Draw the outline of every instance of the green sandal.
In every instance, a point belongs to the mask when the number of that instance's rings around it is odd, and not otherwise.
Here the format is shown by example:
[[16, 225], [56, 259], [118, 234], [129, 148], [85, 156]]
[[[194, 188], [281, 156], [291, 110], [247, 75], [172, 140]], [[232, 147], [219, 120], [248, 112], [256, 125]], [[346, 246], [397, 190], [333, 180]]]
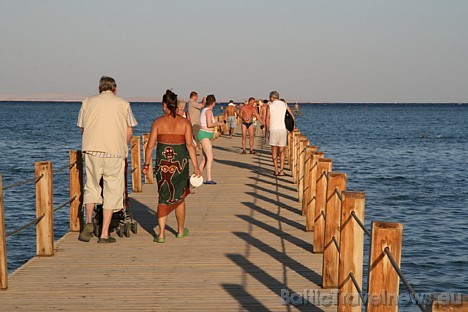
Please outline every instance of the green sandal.
[[154, 238], [153, 242], [160, 243], [165, 243], [165, 237], [158, 237]]
[[187, 235], [188, 237], [189, 231], [187, 228], [184, 228], [184, 230], [182, 234], [178, 233], [180, 234], [177, 234], [176, 238], [185, 238]]

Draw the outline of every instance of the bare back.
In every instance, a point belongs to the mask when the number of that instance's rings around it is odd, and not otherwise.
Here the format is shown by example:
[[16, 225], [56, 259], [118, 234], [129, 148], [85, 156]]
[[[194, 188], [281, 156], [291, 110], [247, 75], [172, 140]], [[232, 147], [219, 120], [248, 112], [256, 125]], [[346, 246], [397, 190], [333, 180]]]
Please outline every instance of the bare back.
[[228, 107], [226, 109], [226, 114], [229, 118], [231, 116], [235, 116], [236, 114], [236, 107], [232, 105], [228, 105]]

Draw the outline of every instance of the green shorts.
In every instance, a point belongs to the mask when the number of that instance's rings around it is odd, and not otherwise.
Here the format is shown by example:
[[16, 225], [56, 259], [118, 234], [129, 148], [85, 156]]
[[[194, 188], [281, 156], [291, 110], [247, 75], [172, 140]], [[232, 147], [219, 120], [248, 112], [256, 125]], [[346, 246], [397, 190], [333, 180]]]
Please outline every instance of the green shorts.
[[214, 134], [214, 132], [207, 131], [202, 129], [200, 129], [198, 133], [197, 138], [199, 142], [203, 139], [207, 139], [206, 138], [210, 140], [213, 138]]

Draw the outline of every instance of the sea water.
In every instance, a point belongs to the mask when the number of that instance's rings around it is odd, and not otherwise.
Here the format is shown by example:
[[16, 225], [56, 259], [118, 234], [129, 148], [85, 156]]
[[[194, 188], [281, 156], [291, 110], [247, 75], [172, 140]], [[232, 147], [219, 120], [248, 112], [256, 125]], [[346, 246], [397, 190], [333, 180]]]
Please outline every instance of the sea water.
[[[347, 189], [364, 191], [366, 195], [365, 224], [369, 229], [371, 221], [399, 222], [403, 224], [403, 247], [401, 265], [402, 271], [418, 293], [439, 292], [451, 292], [468, 294], [468, 157], [468, 105], [442, 104], [299, 104], [301, 114], [297, 118], [298, 128], [333, 161], [333, 171], [345, 172], [347, 176]], [[34, 176], [33, 162], [38, 161], [51, 161], [55, 169], [68, 163], [68, 150], [81, 148], [81, 133], [76, 124], [80, 103], [23, 102], [0, 102], [0, 168], [4, 186]], [[10, 231], [35, 218], [35, 204], [34, 182], [4, 191], [6, 229]], [[8, 267], [10, 272], [22, 265], [35, 254], [35, 228], [31, 227], [7, 239]], [[132, 103], [132, 109], [139, 124], [135, 129], [135, 135], [150, 131], [152, 120], [161, 114], [161, 103]], [[68, 171], [54, 174], [54, 202], [56, 207], [68, 199]], [[68, 230], [68, 209], [64, 208], [55, 214], [55, 239], [61, 238]], [[369, 241], [365, 238], [365, 277], [367, 273]], [[413, 307], [401, 307], [401, 311], [418, 311]], [[399, 291], [406, 292], [402, 284]], [[215, 115], [221, 111], [216, 106]]]

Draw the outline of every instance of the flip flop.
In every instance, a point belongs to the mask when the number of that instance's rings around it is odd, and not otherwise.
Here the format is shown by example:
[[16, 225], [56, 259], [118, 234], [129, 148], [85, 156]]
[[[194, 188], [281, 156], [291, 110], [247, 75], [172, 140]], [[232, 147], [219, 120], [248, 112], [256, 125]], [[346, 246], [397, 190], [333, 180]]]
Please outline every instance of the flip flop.
[[244, 152], [243, 150], [241, 154], [246, 154], [246, 153], [245, 149]]
[[185, 227], [183, 233], [178, 233], [176, 237], [177, 238], [184, 238], [188, 236], [189, 232], [190, 231], [186, 228]]
[[214, 185], [218, 183], [212, 180], [211, 181], [207, 181], [203, 182], [203, 184]]
[[255, 151], [250, 151], [250, 154], [255, 154]]
[[153, 242], [160, 243], [165, 243], [165, 237], [158, 237], [154, 238]]

